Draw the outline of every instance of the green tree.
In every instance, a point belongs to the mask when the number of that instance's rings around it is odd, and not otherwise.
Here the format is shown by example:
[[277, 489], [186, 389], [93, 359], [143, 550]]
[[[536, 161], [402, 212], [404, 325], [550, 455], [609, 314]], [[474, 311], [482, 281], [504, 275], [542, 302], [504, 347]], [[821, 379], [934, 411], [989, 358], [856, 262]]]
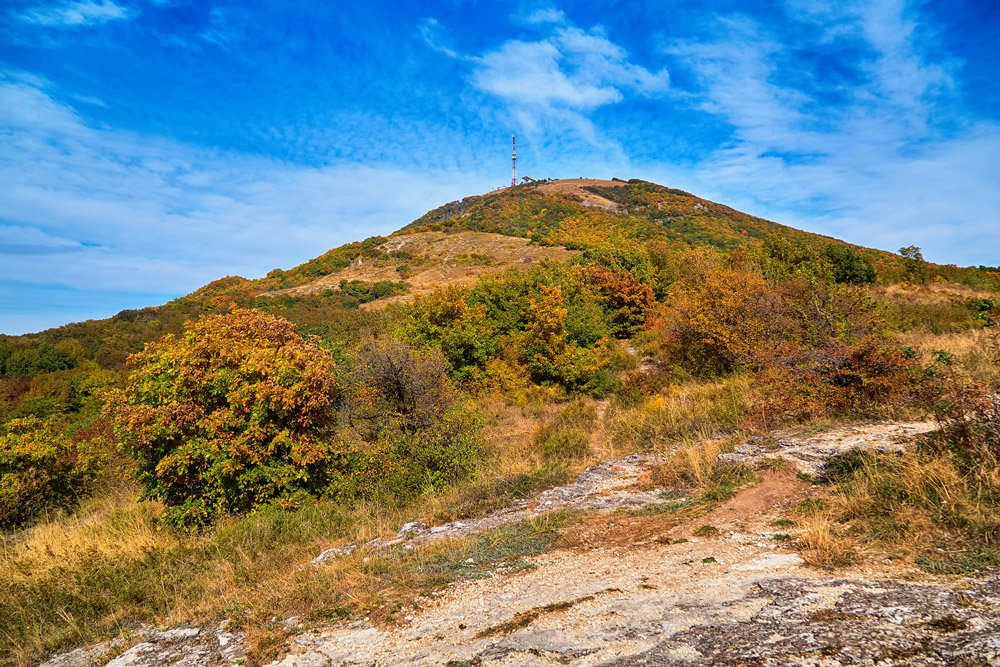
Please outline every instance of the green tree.
[[920, 248], [916, 246], [908, 246], [899, 249], [901, 254], [908, 279], [915, 283], [926, 283], [928, 275], [928, 263], [924, 258]]
[[833, 268], [833, 278], [838, 283], [848, 283], [861, 285], [874, 283], [876, 278], [876, 270], [870, 259], [850, 246], [842, 245], [829, 245], [826, 249], [826, 254]]

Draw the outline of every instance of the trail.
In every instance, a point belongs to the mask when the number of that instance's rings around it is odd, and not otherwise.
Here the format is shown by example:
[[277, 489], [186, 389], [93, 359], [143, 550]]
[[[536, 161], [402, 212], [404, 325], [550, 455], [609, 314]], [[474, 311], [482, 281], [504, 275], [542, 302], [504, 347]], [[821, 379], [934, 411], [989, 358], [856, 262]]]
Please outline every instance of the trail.
[[[460, 581], [416, 605], [397, 625], [379, 626], [367, 621], [345, 621], [292, 636], [286, 656], [271, 664], [275, 667], [316, 667], [330, 665], [708, 665], [1000, 664], [1000, 578], [937, 578], [888, 563], [830, 573], [807, 567], [791, 548], [774, 521], [816, 490], [797, 470], [818, 474], [829, 457], [855, 447], [902, 449], [933, 424], [883, 424], [839, 428], [803, 437], [774, 437], [748, 443], [729, 462], [753, 462], [761, 457], [786, 458], [794, 468], [763, 473], [763, 481], [692, 522], [661, 525], [615, 511], [665, 502], [659, 490], [641, 490], [635, 482], [662, 458], [638, 454], [593, 466], [571, 484], [550, 490], [484, 518], [429, 527], [416, 523], [404, 526], [396, 537], [360, 547], [373, 550], [399, 544], [415, 549], [435, 540], [462, 537], [549, 512], [572, 509], [588, 512], [570, 546], [530, 558], [533, 568], [515, 572], [498, 567], [489, 578]], [[114, 667], [178, 662], [191, 665], [240, 664], [242, 636], [213, 629], [194, 629], [188, 638], [151, 636], [107, 665]], [[70, 662], [71, 653], [49, 667], [101, 664], [97, 662]], [[340, 553], [328, 552], [316, 559], [317, 568]], [[707, 538], [700, 525], [714, 526]]]

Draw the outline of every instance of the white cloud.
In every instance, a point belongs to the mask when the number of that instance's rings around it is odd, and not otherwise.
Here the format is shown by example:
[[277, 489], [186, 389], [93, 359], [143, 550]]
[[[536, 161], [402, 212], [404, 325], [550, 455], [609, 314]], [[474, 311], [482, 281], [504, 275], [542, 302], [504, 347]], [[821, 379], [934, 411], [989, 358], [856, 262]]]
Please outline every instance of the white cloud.
[[45, 90], [9, 76], [0, 82], [0, 184], [0, 282], [81, 286], [96, 290], [183, 294], [228, 273], [256, 278], [275, 266], [290, 267], [348, 241], [396, 230], [434, 206], [493, 186], [469, 174], [435, 171], [410, 172], [389, 167], [344, 165], [308, 168], [251, 156], [218, 152], [125, 132], [92, 128], [71, 108], [58, 103]]
[[545, 8], [536, 8], [525, 14], [515, 16], [515, 19], [524, 24], [530, 25], [553, 24], [563, 24], [569, 22], [564, 12], [554, 7], [547, 7]]
[[464, 58], [458, 52], [445, 44], [446, 38], [444, 27], [435, 18], [427, 18], [420, 22], [418, 28], [425, 43], [433, 49], [451, 58], [460, 59]]
[[653, 95], [667, 90], [669, 79], [666, 71], [654, 73], [641, 66], [630, 63], [626, 52], [608, 39], [600, 29], [585, 31], [575, 27], [560, 27], [545, 39], [531, 42], [512, 40], [478, 58], [471, 80], [474, 86], [517, 106], [535, 107], [548, 110], [557, 109], [589, 110], [623, 100], [626, 93], [633, 92], [643, 95]]
[[117, 4], [111, 0], [79, 0], [75, 2], [65, 2], [47, 6], [35, 8], [21, 13], [18, 17], [24, 22], [45, 27], [62, 28], [73, 28], [97, 25], [116, 20], [129, 18], [131, 11]]

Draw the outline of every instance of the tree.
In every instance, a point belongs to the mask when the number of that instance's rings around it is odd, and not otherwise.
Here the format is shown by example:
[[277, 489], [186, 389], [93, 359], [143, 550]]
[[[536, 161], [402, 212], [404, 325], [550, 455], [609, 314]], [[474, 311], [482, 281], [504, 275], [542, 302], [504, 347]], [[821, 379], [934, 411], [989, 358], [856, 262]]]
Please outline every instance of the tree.
[[922, 255], [921, 249], [916, 246], [901, 247], [899, 252], [902, 257], [907, 276], [912, 282], [919, 283], [927, 283], [928, 264]]
[[129, 358], [133, 368], [125, 387], [111, 394], [107, 408], [125, 452], [135, 457], [146, 497], [162, 498], [168, 506], [165, 522], [187, 527], [204, 525], [225, 514], [251, 511], [267, 504], [304, 494], [321, 495], [327, 484], [331, 465], [342, 452], [329, 442], [327, 428], [333, 423], [335, 394], [334, 363], [330, 355], [310, 341], [303, 340], [289, 321], [253, 310], [234, 310], [231, 314], [208, 316], [186, 324], [181, 336], [169, 335]]
[[876, 278], [876, 271], [870, 259], [853, 248], [845, 245], [829, 245], [826, 249], [826, 254], [833, 267], [833, 278], [838, 283], [848, 283], [861, 285], [874, 283]]

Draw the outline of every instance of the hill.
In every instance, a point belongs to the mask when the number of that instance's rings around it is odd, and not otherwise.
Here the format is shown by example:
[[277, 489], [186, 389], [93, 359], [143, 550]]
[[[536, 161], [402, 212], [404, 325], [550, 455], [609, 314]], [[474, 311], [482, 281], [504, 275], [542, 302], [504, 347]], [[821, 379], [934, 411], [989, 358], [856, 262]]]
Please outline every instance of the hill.
[[[451, 202], [426, 213], [388, 237], [374, 237], [335, 248], [290, 270], [275, 269], [262, 279], [225, 278], [194, 292], [186, 298], [198, 300], [216, 296], [299, 295], [326, 290], [338, 290], [342, 280], [370, 283], [403, 281], [419, 294], [434, 286], [448, 283], [471, 284], [480, 275], [509, 268], [526, 268], [544, 259], [563, 261], [570, 251], [597, 254], [616, 248], [618, 252], [652, 246], [659, 249], [707, 248], [723, 252], [745, 247], [753, 254], [781, 255], [782, 261], [801, 261], [838, 251], [854, 253], [868, 261], [884, 283], [905, 279], [908, 270], [903, 257], [883, 251], [865, 248], [756, 217], [676, 189], [640, 180], [563, 179], [533, 182]], [[927, 265], [948, 280], [972, 286], [1000, 286], [984, 269]]]
[[[995, 402], [1000, 383], [1000, 272], [929, 264], [914, 247], [895, 255], [792, 229], [652, 182], [575, 179], [530, 183], [445, 204], [387, 236], [355, 241], [254, 281], [229, 275], [169, 303], [0, 342], [0, 664], [34, 665], [55, 651], [91, 644], [52, 663], [81, 665], [159, 661], [258, 664], [351, 660], [360, 647], [378, 661], [421, 652], [433, 662], [613, 659], [662, 661], [676, 648], [694, 664], [714, 664], [725, 627], [748, 638], [742, 658], [783, 660], [790, 649], [768, 638], [813, 633], [807, 658], [825, 661], [845, 635], [866, 659], [942, 655], [974, 661], [987, 655], [992, 630], [973, 618], [1000, 619], [987, 577], [1000, 566], [1000, 413]], [[684, 604], [706, 612], [669, 629], [657, 620], [685, 584]], [[905, 574], [876, 586], [892, 595], [871, 594], [869, 570], [891, 563]], [[930, 588], [919, 582], [940, 572], [976, 576], [973, 582]], [[800, 581], [831, 594], [820, 607], [783, 581]], [[797, 613], [777, 626], [760, 604]], [[897, 624], [898, 609], [909, 604], [920, 619]], [[608, 635], [609, 612], [626, 625]], [[526, 595], [524, 581], [545, 589]]]

